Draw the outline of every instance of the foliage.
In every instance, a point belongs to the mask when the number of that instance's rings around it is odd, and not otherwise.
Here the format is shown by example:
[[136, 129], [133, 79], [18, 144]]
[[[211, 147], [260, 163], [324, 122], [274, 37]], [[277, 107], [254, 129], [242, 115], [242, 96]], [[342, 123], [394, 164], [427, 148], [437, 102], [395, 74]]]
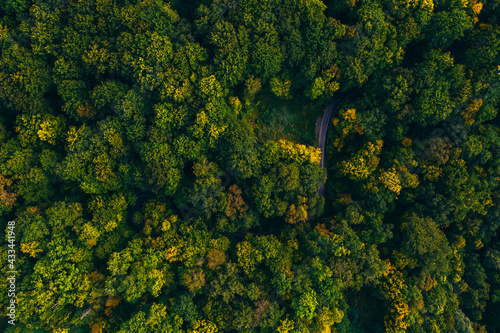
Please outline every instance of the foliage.
[[[499, 332], [498, 305], [500, 301], [500, 248], [498, 244], [500, 221], [500, 133], [498, 117], [500, 98], [500, 34], [498, 1], [419, 0], [355, 1], [281, 0], [111, 1], [0, 0], [0, 215], [5, 235], [0, 242], [5, 276], [16, 272], [15, 297], [9, 296], [10, 283], [0, 284], [1, 328], [6, 332], [262, 332]], [[334, 102], [325, 151], [316, 148], [315, 123], [327, 105]], [[16, 327], [8, 323], [8, 304], [16, 300]]]

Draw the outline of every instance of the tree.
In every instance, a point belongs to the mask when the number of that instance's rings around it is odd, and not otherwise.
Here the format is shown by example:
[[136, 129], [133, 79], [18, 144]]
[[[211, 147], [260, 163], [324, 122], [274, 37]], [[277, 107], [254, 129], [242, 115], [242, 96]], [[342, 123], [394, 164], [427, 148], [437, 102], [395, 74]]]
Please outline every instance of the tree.
[[422, 40], [424, 36], [422, 32], [426, 30], [424, 29], [430, 24], [433, 14], [435, 6], [433, 2], [423, 1], [414, 2], [410, 1], [400, 2], [394, 1], [390, 1], [387, 5], [390, 15], [392, 23], [395, 26], [398, 37], [398, 45], [404, 50], [409, 43], [415, 40]]
[[182, 161], [176, 155], [173, 150], [171, 141], [168, 140], [169, 138], [161, 134], [162, 132], [157, 128], [151, 128], [148, 134], [147, 142], [142, 142], [139, 152], [142, 160], [147, 166], [146, 170], [147, 176], [147, 182], [154, 187], [159, 188], [164, 188], [166, 193], [166, 194], [174, 194], [180, 182], [181, 176], [180, 169], [183, 165]]
[[211, 281], [209, 288], [209, 293], [210, 297], [215, 297], [220, 296], [223, 302], [227, 304], [238, 295], [241, 296], [244, 292], [244, 287], [238, 274], [239, 269], [236, 264], [230, 263], [226, 263], [223, 269], [219, 270], [216, 278]]
[[425, 57], [424, 62], [418, 64], [415, 71], [415, 82], [414, 91], [418, 94], [414, 103], [415, 111], [412, 116], [412, 120], [418, 122], [428, 124], [435, 124], [443, 120], [456, 113], [456, 105], [464, 102], [470, 95], [470, 81], [466, 79], [463, 65], [454, 65], [453, 59], [449, 53], [444, 53], [438, 50], [431, 50]]
[[348, 177], [352, 180], [358, 181], [366, 179], [371, 173], [375, 171], [376, 167], [378, 166], [379, 160], [378, 156], [381, 152], [382, 147], [383, 143], [382, 140], [379, 140], [374, 143], [369, 142], [366, 144], [358, 151], [354, 154], [352, 156], [349, 160], [340, 162], [338, 166], [339, 170], [341, 174]]
[[13, 183], [12, 179], [7, 178], [0, 174], [0, 215], [7, 213], [9, 213], [16, 202], [17, 197], [16, 193], [12, 191], [12, 183]]
[[464, 260], [466, 269], [465, 269], [463, 281], [468, 285], [468, 289], [459, 295], [462, 309], [466, 315], [476, 321], [481, 320], [486, 304], [490, 288], [490, 284], [486, 282], [487, 276], [485, 270], [480, 262], [477, 254], [473, 253], [467, 253]]
[[250, 275], [256, 268], [256, 267], [264, 258], [262, 254], [259, 250], [252, 247], [251, 243], [247, 242], [241, 242], [236, 245], [237, 250], [238, 264], [247, 275]]
[[434, 14], [428, 26], [429, 44], [431, 48], [441, 48], [446, 49], [457, 39], [464, 36], [465, 32], [473, 27], [473, 21], [471, 17], [466, 14], [463, 10], [455, 9], [451, 11], [441, 11]]
[[126, 248], [119, 252], [115, 252], [109, 257], [108, 264], [108, 268], [111, 273], [106, 280], [106, 288], [107, 294], [114, 296], [123, 296], [126, 301], [133, 304], [143, 297], [146, 293], [155, 298], [159, 296], [162, 289], [170, 285], [173, 281], [173, 275], [162, 248], [151, 251], [146, 251], [144, 247], [150, 242], [147, 238], [144, 242], [139, 237], [131, 240]]
[[248, 206], [245, 203], [241, 195], [242, 193], [241, 189], [235, 184], [229, 187], [227, 204], [226, 209], [226, 214], [229, 218], [233, 220], [235, 219], [239, 219], [243, 218], [244, 214], [248, 210]]
[[295, 298], [292, 302], [292, 307], [295, 311], [296, 316], [299, 318], [304, 318], [308, 320], [312, 319], [315, 315], [315, 312], [318, 305], [318, 301], [316, 299], [316, 291], [312, 290], [302, 294], [299, 298]]
[[117, 332], [123, 333], [136, 332], [145, 333], [154, 332], [159, 329], [166, 332], [178, 333], [182, 332], [183, 319], [176, 315], [169, 314], [165, 305], [160, 303], [153, 303], [144, 311], [140, 311], [134, 314], [129, 320], [122, 324], [120, 330]]
[[370, 75], [371, 75], [377, 70], [384, 69], [394, 61], [402, 57], [395, 42], [395, 28], [387, 22], [386, 15], [380, 6], [376, 3], [367, 3], [362, 4], [356, 12], [358, 20], [355, 29], [353, 38], [349, 41], [349, 51], [343, 52], [342, 59], [344, 70], [343, 75], [343, 80], [348, 88], [365, 83]]
[[129, 155], [129, 148], [125, 140], [122, 126], [117, 118], [110, 117], [98, 123], [97, 131], [93, 134], [90, 128], [84, 125], [77, 129], [76, 127], [70, 127], [68, 138], [68, 154], [62, 162], [57, 171], [62, 178], [68, 181], [76, 181], [83, 191], [90, 194], [100, 194], [119, 189], [124, 187], [130, 180], [132, 171], [130, 164], [126, 163]]
[[434, 276], [446, 275], [450, 270], [450, 265], [449, 258], [451, 251], [445, 235], [431, 218], [427, 217], [420, 217], [414, 213], [410, 213], [403, 217], [403, 223], [401, 227], [404, 234], [404, 249], [410, 255], [418, 259], [422, 274], [430, 273]]
[[213, 27], [210, 36], [210, 43], [216, 47], [216, 54], [214, 58], [215, 65], [216, 63], [218, 75], [227, 86], [234, 86], [240, 83], [246, 76], [247, 72], [248, 50], [248, 35], [246, 29], [240, 27], [237, 31], [232, 24], [226, 21], [217, 21]]
[[256, 28], [252, 35], [250, 35], [250, 45], [249, 49], [250, 61], [250, 69], [265, 81], [278, 74], [281, 69], [283, 58], [279, 42], [279, 38], [273, 26], [261, 19], [258, 19], [256, 23]]
[[[17, 139], [12, 139], [2, 146], [2, 155], [0, 158], [0, 172], [5, 176], [11, 177], [13, 181], [12, 185], [15, 193], [23, 198], [28, 203], [33, 203], [41, 201], [47, 201], [54, 193], [54, 184], [56, 180], [53, 176], [53, 170], [49, 170], [42, 165], [39, 157], [33, 149], [24, 147]], [[53, 162], [57, 162], [56, 158]]]
[[291, 97], [290, 92], [291, 85], [291, 81], [286, 79], [281, 80], [278, 78], [275, 77], [271, 78], [270, 83], [271, 91], [278, 97], [283, 99], [287, 99]]
[[34, 261], [32, 268], [24, 273], [26, 278], [37, 282], [21, 290], [18, 295], [20, 304], [23, 304], [20, 320], [35, 327], [42, 327], [46, 329], [58, 329], [67, 327], [68, 323], [78, 317], [77, 309], [99, 303], [99, 299], [103, 294], [102, 284], [96, 282], [92, 274], [95, 269], [92, 262], [92, 253], [87, 249], [75, 238], [75, 230], [85, 223], [82, 206], [78, 203], [72, 204], [61, 202], [57, 202], [44, 211], [33, 207], [29, 208], [20, 217], [19, 226], [21, 249], [32, 257]]
[[2, 61], [0, 69], [0, 76], [2, 80], [0, 87], [0, 99], [10, 108], [19, 112], [33, 111], [35, 113], [44, 113], [49, 107], [47, 101], [43, 98], [44, 94], [48, 93], [52, 86], [51, 73], [51, 69], [43, 57], [35, 54], [17, 43], [2, 51]]
[[457, 309], [454, 316], [455, 322], [455, 328], [457, 332], [464, 333], [473, 333], [474, 331], [472, 323], [469, 318], [465, 315], [461, 309]]
[[307, 96], [313, 100], [317, 98], [322, 94], [325, 89], [325, 84], [322, 78], [321, 77], [317, 77], [314, 81], [314, 82], [310, 88], [311, 89], [306, 92], [306, 96]]

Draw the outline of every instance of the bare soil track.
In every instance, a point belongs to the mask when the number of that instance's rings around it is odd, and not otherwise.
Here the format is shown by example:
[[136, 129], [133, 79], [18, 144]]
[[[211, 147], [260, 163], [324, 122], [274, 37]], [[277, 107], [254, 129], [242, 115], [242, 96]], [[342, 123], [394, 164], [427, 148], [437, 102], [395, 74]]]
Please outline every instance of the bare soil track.
[[[340, 106], [348, 97], [354, 93], [358, 89], [352, 89], [345, 92], [337, 93], [334, 97], [333, 101], [327, 106], [321, 119], [321, 123], [319, 127], [318, 140], [318, 148], [320, 148], [322, 153], [321, 158], [320, 164], [321, 168], [325, 168], [326, 164], [326, 149], [328, 129], [333, 113], [337, 111], [340, 107]], [[318, 190], [318, 194], [321, 196], [324, 196], [324, 183]]]

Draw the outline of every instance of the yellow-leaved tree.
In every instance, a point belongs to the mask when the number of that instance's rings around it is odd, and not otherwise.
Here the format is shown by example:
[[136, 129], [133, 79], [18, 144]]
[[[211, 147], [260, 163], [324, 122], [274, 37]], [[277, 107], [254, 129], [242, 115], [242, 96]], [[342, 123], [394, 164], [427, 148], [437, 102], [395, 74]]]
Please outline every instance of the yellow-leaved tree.
[[408, 288], [400, 271], [387, 260], [388, 270], [385, 274], [385, 277], [380, 286], [383, 295], [389, 305], [390, 314], [386, 316], [384, 321], [386, 330], [386, 332], [395, 333], [401, 333], [406, 332], [406, 330], [410, 325], [407, 317], [410, 312], [408, 304], [405, 302], [404, 298], [403, 291]]
[[345, 161], [340, 162], [338, 166], [341, 174], [355, 181], [360, 181], [365, 179], [369, 177], [376, 169], [379, 163], [379, 158], [378, 156], [381, 152], [383, 144], [383, 140], [378, 140], [374, 143], [370, 142], [367, 143], [357, 152], [349, 159]]
[[321, 160], [321, 149], [314, 147], [309, 147], [305, 145], [300, 144], [296, 144], [292, 142], [284, 140], [279, 140], [278, 143], [281, 153], [283, 157], [292, 159], [300, 163], [315, 163], [319, 164]]

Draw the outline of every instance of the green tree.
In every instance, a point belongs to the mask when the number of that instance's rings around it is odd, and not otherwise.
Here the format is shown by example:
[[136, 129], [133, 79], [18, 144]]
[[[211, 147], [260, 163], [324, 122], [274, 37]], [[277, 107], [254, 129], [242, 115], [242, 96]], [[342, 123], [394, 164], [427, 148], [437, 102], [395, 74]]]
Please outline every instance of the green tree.
[[418, 259], [421, 267], [421, 274], [425, 275], [429, 273], [435, 276], [439, 276], [448, 274], [450, 270], [450, 263], [449, 258], [451, 251], [449, 244], [445, 235], [431, 218], [427, 217], [420, 217], [414, 213], [410, 213], [403, 218], [402, 231], [404, 231], [404, 248], [408, 254]]
[[147, 308], [149, 309], [143, 309], [146, 311], [140, 311], [134, 314], [129, 320], [122, 324], [120, 330], [117, 332], [124, 333], [135, 332], [146, 333], [158, 331], [158, 329], [167, 332], [178, 333], [183, 332], [182, 328], [183, 320], [180, 316], [169, 314], [165, 305], [160, 303], [154, 303]]
[[237, 85], [245, 78], [247, 73], [248, 51], [248, 35], [246, 29], [240, 26], [237, 31], [230, 22], [223, 21], [217, 21], [213, 27], [210, 36], [210, 42], [217, 50], [214, 59], [218, 75], [226, 85], [231, 86]]
[[129, 148], [125, 140], [123, 128], [117, 118], [108, 118], [98, 123], [96, 132], [92, 133], [91, 129], [84, 125], [77, 129], [76, 127], [70, 127], [67, 139], [68, 145], [68, 154], [62, 162], [57, 171], [62, 178], [68, 181], [75, 181], [84, 192], [91, 194], [100, 194], [119, 189], [124, 187], [130, 181], [133, 170], [127, 162], [129, 154]]
[[414, 103], [415, 111], [411, 118], [414, 121], [432, 125], [447, 118], [456, 113], [455, 107], [459, 104], [464, 102], [470, 95], [470, 82], [466, 77], [463, 65], [454, 65], [453, 59], [449, 53], [443, 53], [437, 50], [432, 50], [426, 56], [424, 62], [418, 64], [415, 71], [415, 83], [414, 90], [417, 95]]
[[431, 48], [439, 48], [446, 49], [456, 40], [464, 36], [465, 32], [473, 27], [473, 21], [471, 17], [467, 15], [465, 11], [456, 9], [449, 12], [447, 11], [441, 11], [434, 14], [428, 26], [429, 43]]
[[292, 307], [295, 311], [297, 318], [304, 318], [308, 320], [314, 318], [317, 306], [318, 306], [317, 296], [316, 291], [312, 290], [302, 294], [299, 298], [294, 299], [292, 302]]

